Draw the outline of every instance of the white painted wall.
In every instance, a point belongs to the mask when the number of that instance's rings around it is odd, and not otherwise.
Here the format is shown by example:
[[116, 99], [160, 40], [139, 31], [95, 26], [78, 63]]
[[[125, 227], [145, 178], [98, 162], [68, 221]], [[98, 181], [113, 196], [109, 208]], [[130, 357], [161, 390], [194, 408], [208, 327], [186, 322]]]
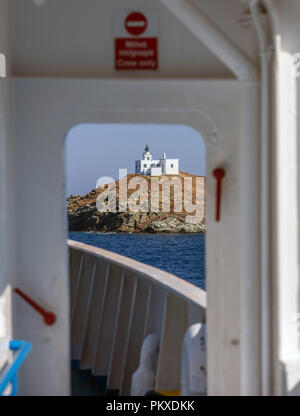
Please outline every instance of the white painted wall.
[[146, 175], [150, 175], [151, 174], [151, 170], [153, 166], [158, 166], [156, 165], [160, 164], [160, 160], [153, 160], [152, 158], [150, 159], [145, 159], [138, 161], [136, 161], [138, 167], [136, 168], [135, 173], [140, 174]]
[[160, 176], [161, 174], [174, 175], [179, 175], [179, 159], [168, 159], [152, 160], [152, 156], [150, 160], [146, 159], [140, 160], [135, 162], [135, 173], [138, 174], [157, 176]]
[[[15, 185], [14, 170], [14, 141], [11, 132], [11, 119], [9, 111], [10, 103], [10, 80], [7, 78], [0, 78], [0, 204], [1, 208], [0, 221], [0, 290], [0, 335], [12, 339], [12, 308], [11, 289], [15, 279], [15, 268], [14, 229], [15, 222], [13, 213], [15, 208], [14, 199], [14, 189]], [[10, 18], [9, 1], [5, 0], [0, 2], [0, 52], [5, 58], [7, 65], [7, 71], [9, 76], [9, 27], [8, 23]], [[0, 75], [4, 75], [2, 67]]]
[[162, 162], [160, 163], [164, 163], [164, 167], [163, 169], [165, 174], [176, 175], [179, 173], [179, 160], [177, 159], [164, 159], [160, 161]]
[[276, 171], [273, 201], [275, 208], [273, 214], [273, 235], [277, 237], [274, 241], [273, 248], [274, 263], [272, 285], [273, 302], [272, 306], [273, 318], [274, 372], [273, 376], [275, 381], [274, 394], [281, 394], [300, 395], [300, 293], [299, 270], [299, 224], [300, 216], [299, 205], [300, 185], [299, 172], [300, 154], [299, 150], [300, 128], [299, 100], [300, 96], [300, 78], [293, 78], [293, 54], [300, 53], [300, 30], [299, 26], [300, 4], [298, 0], [287, 0], [283, 2], [276, 0], [275, 5], [279, 15], [282, 49], [279, 54], [277, 66], [278, 79], [277, 92], [277, 104], [276, 111], [279, 116], [274, 127], [276, 134], [273, 141], [273, 161]]
[[162, 175], [162, 171], [161, 167], [151, 167], [151, 176], [160, 176]]
[[[11, 0], [12, 5], [13, 67], [13, 74], [19, 76], [97, 77], [132, 78], [158, 78], [162, 77], [181, 78], [233, 78], [232, 73], [185, 28], [181, 25], [175, 17], [161, 5], [160, 0], [150, 0], [141, 4], [141, 0], [126, 0], [126, 4], [121, 0], [110, 0], [109, 2], [101, 0], [46, 0], [44, 6], [36, 7], [33, 1], [27, 1]], [[113, 41], [115, 35], [119, 30], [114, 29], [115, 19], [124, 8], [130, 11], [137, 9], [146, 13], [150, 10], [159, 14], [159, 71], [115, 71]], [[226, 7], [220, 8], [220, 0], [201, 0], [198, 1], [223, 28], [232, 33], [234, 42], [250, 50], [253, 57], [256, 46], [256, 39], [251, 30], [240, 27], [238, 20], [243, 8], [239, 0], [226, 0]]]

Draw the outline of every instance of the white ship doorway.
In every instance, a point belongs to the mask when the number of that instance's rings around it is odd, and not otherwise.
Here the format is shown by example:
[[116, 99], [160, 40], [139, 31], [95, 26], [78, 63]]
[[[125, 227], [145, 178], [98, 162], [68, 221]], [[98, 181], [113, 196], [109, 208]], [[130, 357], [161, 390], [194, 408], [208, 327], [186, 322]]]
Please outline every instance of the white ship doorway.
[[[176, 276], [194, 285], [186, 289], [194, 293], [199, 288], [205, 291], [205, 189], [206, 155], [205, 143], [200, 134], [191, 127], [182, 125], [146, 124], [85, 124], [74, 126], [67, 135], [65, 144], [67, 209], [70, 240], [96, 247], [125, 256], [124, 263], [131, 265], [126, 259], [133, 259], [169, 273], [173, 280]], [[128, 350], [131, 369], [137, 370], [140, 344], [150, 333], [160, 337], [162, 346], [170, 335], [173, 339], [172, 355], [176, 342], [182, 343], [184, 333], [190, 325], [201, 320], [201, 314], [195, 313], [187, 301], [181, 304], [164, 289], [143, 279], [138, 279], [137, 295], [133, 295], [130, 288], [134, 277], [126, 271], [122, 285], [122, 271], [111, 266], [108, 277], [105, 272], [108, 266], [85, 253], [78, 269], [78, 252], [70, 250], [71, 341], [71, 364], [72, 394], [101, 394], [107, 389], [115, 394], [128, 394], [128, 381], [123, 373], [124, 363], [119, 356], [125, 353], [122, 349], [116, 358], [113, 354], [131, 337], [135, 330], [127, 328], [130, 316], [126, 316], [124, 304], [129, 301], [134, 310], [139, 307], [135, 296], [143, 296], [142, 303], [149, 306], [149, 312], [141, 307], [135, 319], [141, 319], [141, 335], [135, 337], [136, 351], [134, 355]], [[178, 174], [162, 173], [158, 175], [136, 173], [136, 161], [147, 163], [149, 157], [151, 164], [179, 164]], [[100, 192], [99, 184], [110, 184], [111, 193], [116, 199], [116, 206], [110, 206], [107, 213], [98, 211]], [[164, 327], [166, 308], [171, 302], [177, 302], [177, 330], [168, 335]], [[144, 193], [137, 205], [147, 202], [147, 206], [136, 212], [131, 198], [141, 188]], [[110, 363], [102, 363], [99, 351], [103, 350], [104, 338], [109, 342]], [[125, 212], [118, 210], [121, 204], [120, 188], [126, 182], [126, 197], [128, 201]], [[180, 389], [177, 370], [170, 381], [172, 389]], [[102, 300], [98, 287], [106, 282], [106, 299]], [[180, 357], [173, 355], [173, 369], [180, 366]], [[114, 336], [110, 329], [117, 328], [121, 321], [123, 330]], [[120, 370], [114, 374], [112, 356]], [[160, 198], [164, 200], [165, 205], [153, 206]], [[123, 317], [118, 316], [118, 308], [123, 308]], [[160, 386], [166, 385], [158, 375]], [[102, 302], [102, 311], [95, 306]]]
[[[19, 237], [20, 264], [26, 271], [22, 278], [25, 288], [34, 288], [39, 299], [48, 299], [50, 310], [54, 310], [59, 318], [47, 345], [39, 338], [44, 328], [36, 327], [31, 335], [44, 367], [40, 374], [49, 374], [49, 362], [59, 362], [56, 390], [60, 394], [68, 391], [69, 367], [69, 296], [68, 255], [66, 247], [67, 225], [65, 210], [65, 169], [63, 149], [68, 132], [75, 126], [85, 123], [188, 125], [202, 135], [206, 148], [206, 207], [207, 219], [206, 246], [206, 272], [208, 343], [208, 390], [225, 394], [239, 394], [241, 387], [240, 379], [242, 358], [240, 345], [241, 341], [241, 274], [245, 268], [244, 253], [249, 253], [256, 229], [255, 224], [249, 225], [244, 209], [255, 189], [257, 171], [256, 142], [248, 142], [247, 157], [250, 161], [245, 165], [245, 148], [241, 147], [241, 139], [246, 133], [242, 125], [243, 107], [242, 85], [235, 81], [119, 80], [92, 80], [16, 79], [15, 83], [18, 106], [18, 135], [25, 138], [19, 141], [19, 174], [37, 179], [18, 194], [19, 206], [28, 213], [24, 232]], [[212, 173], [218, 167], [227, 172], [223, 182], [220, 219], [216, 222], [216, 179]], [[20, 313], [19, 335], [27, 340], [25, 317], [23, 309]], [[48, 230], [28, 244], [27, 234], [34, 236], [31, 230]], [[220, 384], [218, 380], [223, 380], [230, 372], [234, 381], [228, 385]], [[257, 277], [258, 261], [251, 261], [251, 273]], [[25, 370], [26, 377], [34, 378], [29, 365]], [[45, 185], [49, 191], [46, 197], [36, 198], [44, 194]], [[244, 228], [251, 228], [251, 233], [246, 235]], [[250, 185], [246, 192], [244, 185], [248, 180]], [[249, 178], [249, 163], [253, 172]], [[259, 310], [251, 304], [253, 313]], [[36, 280], [44, 282], [37, 287]], [[35, 262], [29, 262], [34, 256]], [[36, 119], [35, 123], [27, 122]], [[240, 193], [245, 190], [246, 196]]]

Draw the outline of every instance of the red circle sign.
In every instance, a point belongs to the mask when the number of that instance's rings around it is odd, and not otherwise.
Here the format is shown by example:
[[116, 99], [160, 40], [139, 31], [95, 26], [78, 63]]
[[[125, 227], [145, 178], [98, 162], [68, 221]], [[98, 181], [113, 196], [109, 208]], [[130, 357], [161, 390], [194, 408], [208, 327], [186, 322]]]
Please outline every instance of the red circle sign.
[[140, 35], [144, 33], [147, 27], [148, 23], [146, 18], [142, 13], [138, 12], [133, 12], [128, 15], [125, 21], [125, 27], [129, 34], [136, 36]]

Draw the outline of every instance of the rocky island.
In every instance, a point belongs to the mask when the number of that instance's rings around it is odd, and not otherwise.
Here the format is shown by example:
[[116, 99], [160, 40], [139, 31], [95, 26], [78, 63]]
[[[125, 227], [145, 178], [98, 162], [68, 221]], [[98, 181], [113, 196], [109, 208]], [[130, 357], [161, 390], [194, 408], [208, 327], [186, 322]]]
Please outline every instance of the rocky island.
[[[159, 209], [155, 213], [151, 207], [156, 198], [153, 194], [153, 185], [157, 181], [166, 181], [174, 179], [174, 176], [168, 175], [161, 177], [155, 177], [132, 174], [128, 175], [120, 181], [115, 182], [116, 202], [116, 212], [99, 212], [97, 201], [102, 192], [107, 192], [108, 186], [103, 189], [95, 189], [83, 196], [77, 195], [72, 195], [67, 198], [67, 210], [69, 227], [69, 231], [132, 233], [205, 233], [205, 223], [206, 223], [204, 214], [205, 200], [205, 177], [197, 176], [182, 172], [175, 177], [182, 183], [182, 193], [179, 194], [182, 199], [182, 210], [178, 212], [176, 208], [176, 199], [174, 189], [171, 185], [169, 194], [170, 208], [167, 213], [162, 208], [162, 193], [163, 187], [159, 185], [158, 199]], [[120, 210], [120, 182], [125, 180], [128, 198], [133, 198], [139, 187], [139, 181], [147, 181], [148, 189], [146, 196], [150, 209], [145, 212], [132, 212], [126, 205], [126, 209]], [[191, 209], [186, 210], [187, 205], [183, 200], [188, 193], [192, 199], [191, 202], [196, 205], [203, 213], [202, 217], [190, 221], [187, 219], [193, 216]], [[132, 185], [132, 180], [135, 181], [136, 187]], [[189, 178], [185, 183], [185, 178]]]

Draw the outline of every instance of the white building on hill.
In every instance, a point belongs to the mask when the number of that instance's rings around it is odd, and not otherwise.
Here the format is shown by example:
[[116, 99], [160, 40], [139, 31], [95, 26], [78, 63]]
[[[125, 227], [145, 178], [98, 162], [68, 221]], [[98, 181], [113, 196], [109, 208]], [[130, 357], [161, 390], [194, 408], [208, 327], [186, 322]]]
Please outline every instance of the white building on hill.
[[142, 160], [136, 160], [135, 165], [135, 173], [138, 174], [155, 176], [170, 175], [179, 175], [179, 159], [166, 159], [166, 153], [163, 154], [163, 158], [158, 160], [153, 160], [151, 152], [149, 146], [147, 145], [144, 151]]

